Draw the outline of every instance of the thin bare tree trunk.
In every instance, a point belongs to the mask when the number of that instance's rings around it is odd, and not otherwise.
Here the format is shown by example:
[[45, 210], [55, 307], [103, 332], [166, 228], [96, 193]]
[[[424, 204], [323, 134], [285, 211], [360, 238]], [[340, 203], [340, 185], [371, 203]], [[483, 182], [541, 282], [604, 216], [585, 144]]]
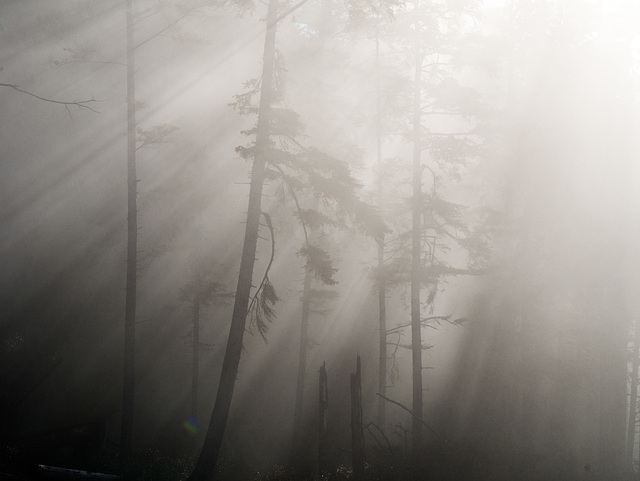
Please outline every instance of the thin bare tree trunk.
[[137, 184], [136, 159], [136, 130], [135, 107], [134, 32], [132, 0], [126, 0], [127, 87], [127, 209], [128, 213], [127, 222], [127, 251], [124, 338], [124, 367], [121, 442], [122, 461], [126, 461], [131, 457], [133, 432], [135, 387], [135, 328], [137, 279]]
[[412, 451], [415, 457], [418, 453], [422, 440], [422, 418], [423, 402], [422, 391], [423, 387], [422, 376], [422, 353], [420, 297], [421, 221], [421, 205], [422, 201], [421, 178], [421, 78], [422, 57], [416, 44], [415, 59], [413, 133], [413, 167], [412, 232], [411, 301], [411, 334], [413, 399], [412, 408], [414, 415], [412, 421]]
[[277, 10], [277, 0], [270, 0], [268, 7], [261, 87], [261, 94], [259, 106], [254, 159], [252, 168], [247, 216], [242, 255], [231, 324], [222, 367], [221, 377], [212, 414], [202, 450], [189, 481], [209, 481], [215, 478], [215, 467], [218, 460], [231, 405], [237, 373], [241, 356], [255, 260], [266, 159], [269, 154], [269, 128], [271, 113], [271, 102], [273, 86]]
[[[378, 296], [379, 318], [378, 322], [379, 332], [379, 360], [378, 391], [381, 395], [386, 396], [387, 380], [387, 343], [386, 310], [386, 281], [384, 273], [384, 248], [385, 236], [382, 232], [378, 241]], [[376, 27], [376, 142], [377, 163], [379, 171], [378, 182], [378, 206], [382, 208], [383, 181], [382, 162], [382, 147], [380, 85], [379, 79], [380, 73], [379, 40], [377, 25]], [[386, 422], [386, 404], [383, 398], [379, 398], [378, 409], [378, 426], [383, 429]]]

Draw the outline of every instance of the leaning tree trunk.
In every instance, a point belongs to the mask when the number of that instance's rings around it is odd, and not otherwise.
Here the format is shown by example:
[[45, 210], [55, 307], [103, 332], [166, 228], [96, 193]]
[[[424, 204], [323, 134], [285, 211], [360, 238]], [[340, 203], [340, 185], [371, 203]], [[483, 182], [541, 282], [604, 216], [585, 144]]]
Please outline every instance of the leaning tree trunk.
[[415, 459], [419, 451], [422, 439], [422, 407], [423, 403], [422, 390], [422, 350], [420, 304], [420, 293], [421, 209], [422, 195], [421, 186], [421, 74], [422, 58], [417, 45], [416, 46], [414, 89], [413, 138], [413, 172], [412, 227], [412, 255], [411, 278], [411, 335], [413, 396], [412, 409], [413, 413], [412, 422], [412, 451]]
[[299, 362], [297, 376], [294, 416], [293, 435], [291, 455], [291, 462], [296, 465], [300, 460], [302, 445], [302, 422], [303, 404], [307, 358], [307, 352], [309, 344], [308, 332], [310, 308], [311, 286], [311, 280], [312, 276], [308, 260], [305, 268], [305, 272], [302, 299], [301, 326], [299, 349]]
[[275, 49], [277, 0], [270, 0], [267, 15], [267, 27], [264, 50], [260, 101], [259, 105], [254, 158], [251, 175], [248, 209], [240, 268], [230, 329], [224, 357], [220, 381], [212, 414], [203, 447], [189, 481], [208, 481], [215, 478], [215, 467], [218, 459], [229, 414], [239, 364], [241, 356], [256, 253], [266, 158], [269, 152], [269, 125], [270, 121]]
[[127, 82], [127, 193], [128, 205], [126, 283], [124, 336], [124, 369], [121, 437], [121, 448], [122, 460], [126, 461], [130, 458], [132, 449], [134, 410], [135, 352], [135, 331], [137, 276], [137, 195], [135, 94], [134, 49], [133, 37], [134, 29], [132, 0], [126, 0]]

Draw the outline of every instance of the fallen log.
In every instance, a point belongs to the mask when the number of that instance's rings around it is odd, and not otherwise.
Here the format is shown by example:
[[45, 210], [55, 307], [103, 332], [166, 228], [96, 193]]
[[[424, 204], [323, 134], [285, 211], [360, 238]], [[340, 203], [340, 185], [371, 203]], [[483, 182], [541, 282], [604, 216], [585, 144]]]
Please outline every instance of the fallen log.
[[57, 467], [44, 465], [38, 465], [38, 470], [39, 474], [44, 475], [46, 479], [63, 480], [80, 480], [89, 481], [93, 480], [98, 481], [119, 481], [123, 479], [120, 476], [109, 474]]

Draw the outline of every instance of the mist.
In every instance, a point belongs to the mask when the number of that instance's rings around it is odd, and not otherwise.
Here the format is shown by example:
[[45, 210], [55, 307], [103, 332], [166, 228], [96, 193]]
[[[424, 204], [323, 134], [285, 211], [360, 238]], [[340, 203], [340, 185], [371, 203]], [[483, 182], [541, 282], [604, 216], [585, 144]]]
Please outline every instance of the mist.
[[[298, 479], [633, 480], [639, 473], [638, 400], [640, 256], [640, 107], [640, 8], [630, 1], [422, 0], [411, 1], [305, 0], [299, 3], [268, 1], [134, 0], [129, 12], [127, 0], [6, 0], [0, 3], [0, 395], [0, 472], [15, 479], [51, 479], [41, 466], [116, 475], [122, 479], [256, 480]], [[327, 412], [321, 413], [319, 374], [326, 371]]]

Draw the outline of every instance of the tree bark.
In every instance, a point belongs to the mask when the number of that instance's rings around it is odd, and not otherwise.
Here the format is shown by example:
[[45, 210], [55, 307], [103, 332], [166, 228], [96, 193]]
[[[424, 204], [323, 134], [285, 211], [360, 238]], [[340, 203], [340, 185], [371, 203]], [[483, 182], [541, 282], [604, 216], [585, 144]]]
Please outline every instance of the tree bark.
[[308, 335], [309, 315], [310, 311], [311, 281], [312, 276], [308, 262], [306, 263], [302, 299], [301, 326], [299, 348], [299, 362], [297, 376], [295, 405], [292, 447], [291, 455], [293, 464], [297, 464], [301, 455], [303, 405], [306, 367], [307, 361], [307, 351], [309, 343]]
[[134, 32], [132, 0], [126, 0], [127, 87], [127, 196], [128, 200], [126, 285], [125, 304], [124, 339], [124, 367], [121, 442], [122, 461], [127, 461], [131, 457], [133, 432], [135, 388], [135, 329], [136, 307], [137, 277], [137, 191], [136, 152], [135, 84], [134, 55]]
[[220, 381], [212, 414], [203, 447], [189, 481], [208, 481], [215, 478], [215, 467], [218, 460], [231, 405], [237, 372], [241, 356], [255, 260], [266, 158], [269, 154], [269, 135], [274, 65], [277, 12], [277, 0], [270, 0], [267, 15], [267, 27], [263, 58], [263, 67], [254, 159], [252, 168], [247, 216], [244, 241], [235, 299], [230, 329], [224, 357]]
[[352, 373], [350, 377], [351, 409], [351, 424], [352, 446], [352, 456], [353, 478], [357, 481], [364, 479], [364, 445], [363, 422], [361, 387], [361, 363], [360, 356], [358, 356], [356, 374]]
[[422, 391], [423, 387], [422, 378], [422, 347], [420, 309], [420, 289], [421, 227], [421, 206], [422, 200], [421, 177], [421, 77], [422, 57], [416, 44], [415, 61], [413, 121], [413, 167], [412, 232], [411, 301], [411, 333], [413, 402], [412, 407], [414, 414], [412, 421], [412, 454], [417, 457], [422, 440]]

